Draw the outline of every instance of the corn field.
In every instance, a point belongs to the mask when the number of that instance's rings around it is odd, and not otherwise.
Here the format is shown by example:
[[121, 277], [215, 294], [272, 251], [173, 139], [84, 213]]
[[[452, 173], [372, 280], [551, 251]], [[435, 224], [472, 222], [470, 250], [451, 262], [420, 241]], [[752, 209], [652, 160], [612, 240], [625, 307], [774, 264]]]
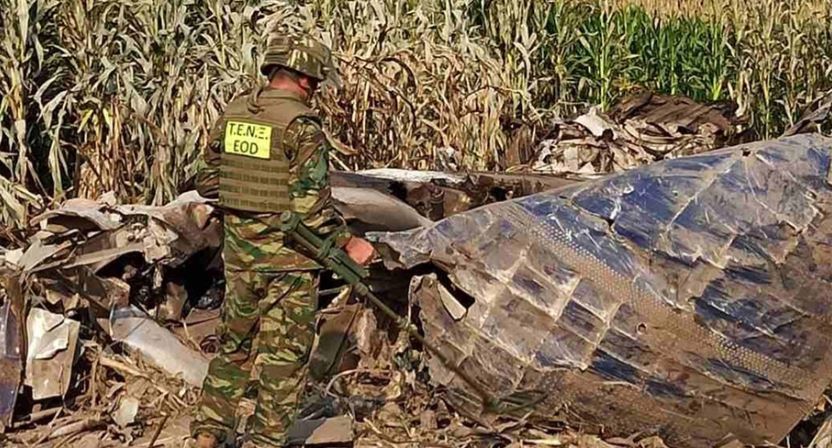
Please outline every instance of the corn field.
[[828, 0], [653, 0], [629, 1], [549, 0], [322, 0], [311, 2], [267, 0], [0, 0], [0, 98], [0, 221], [7, 230], [22, 225], [32, 212], [67, 197], [93, 197], [112, 190], [121, 200], [160, 203], [170, 199], [188, 185], [209, 127], [231, 98], [258, 83], [257, 65], [267, 33], [286, 30], [307, 31], [331, 45], [336, 52], [342, 88], [325, 90], [318, 101], [330, 132], [359, 154], [334, 161], [341, 168], [393, 166], [424, 169], [434, 167], [443, 155], [455, 154], [465, 169], [505, 168], [517, 162], [517, 148], [531, 146], [554, 118], [574, 114], [596, 104], [606, 109], [624, 95], [642, 88], [709, 101], [733, 100], [756, 138], [774, 137], [832, 89], [832, 6]]

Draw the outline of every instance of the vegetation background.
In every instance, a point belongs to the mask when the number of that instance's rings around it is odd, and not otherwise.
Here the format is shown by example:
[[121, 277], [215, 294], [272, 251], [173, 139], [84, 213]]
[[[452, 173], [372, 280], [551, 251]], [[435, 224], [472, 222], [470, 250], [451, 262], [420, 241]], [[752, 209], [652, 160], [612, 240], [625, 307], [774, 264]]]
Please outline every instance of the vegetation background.
[[325, 91], [319, 102], [331, 133], [359, 152], [357, 156], [335, 160], [340, 167], [434, 167], [437, 153], [450, 149], [461, 155], [465, 169], [506, 168], [511, 148], [533, 145], [554, 118], [573, 114], [597, 104], [606, 109], [622, 96], [641, 87], [706, 101], [732, 100], [749, 122], [754, 138], [774, 137], [832, 89], [832, 2], [828, 0], [373, 0], [366, 1], [322, 0], [312, 2], [261, 0], [0, 0], [0, 234], [23, 224], [33, 211], [67, 197], [92, 197], [113, 190], [120, 200], [159, 203], [172, 199], [188, 182], [209, 127], [232, 97], [259, 82], [256, 69], [266, 32], [287, 29], [309, 31], [335, 48], [343, 86], [339, 92]]

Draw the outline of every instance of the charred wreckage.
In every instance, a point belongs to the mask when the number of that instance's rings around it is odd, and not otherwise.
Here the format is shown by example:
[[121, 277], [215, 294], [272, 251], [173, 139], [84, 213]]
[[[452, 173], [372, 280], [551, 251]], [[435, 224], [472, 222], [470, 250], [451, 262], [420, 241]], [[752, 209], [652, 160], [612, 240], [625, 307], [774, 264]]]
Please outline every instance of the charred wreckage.
[[[497, 400], [526, 396], [513, 411], [523, 418], [560, 421], [612, 435], [657, 434], [670, 446], [715, 446], [734, 439], [747, 444], [777, 443], [814, 408], [832, 380], [832, 229], [832, 140], [813, 133], [670, 159], [602, 177], [583, 181], [524, 175], [413, 173], [386, 171], [334, 174], [333, 197], [354, 228], [374, 241], [382, 256], [382, 281], [370, 281], [370, 289], [401, 308], [413, 309], [425, 342], [442, 353], [426, 357], [431, 386], [440, 388], [455, 410], [483, 423], [496, 416], [478, 391], [489, 390]], [[73, 383], [72, 372], [81, 344], [82, 321], [196, 387], [201, 381], [208, 359], [164, 327], [201, 308], [215, 307], [221, 297], [220, 266], [221, 227], [210, 203], [190, 192], [164, 207], [118, 206], [111, 200], [73, 200], [33, 220], [37, 228], [26, 248], [2, 251], [3, 291], [0, 324], [0, 424], [14, 429], [24, 385], [28, 402], [65, 396]], [[198, 265], [201, 281], [187, 278]]]

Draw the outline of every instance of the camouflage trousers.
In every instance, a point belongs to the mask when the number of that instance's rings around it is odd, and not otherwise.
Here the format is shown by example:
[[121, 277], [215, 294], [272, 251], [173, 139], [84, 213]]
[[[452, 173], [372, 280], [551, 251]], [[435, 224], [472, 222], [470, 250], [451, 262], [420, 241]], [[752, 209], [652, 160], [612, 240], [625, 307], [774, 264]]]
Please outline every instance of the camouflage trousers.
[[192, 426], [192, 433], [209, 432], [224, 440], [234, 437], [237, 424], [237, 411], [241, 398], [253, 387], [256, 393], [254, 414], [248, 418], [246, 432], [257, 446], [282, 446], [287, 428], [294, 419], [304, 386], [307, 360], [314, 340], [314, 322], [317, 303], [317, 274], [313, 272], [286, 272], [266, 273], [251, 271], [226, 271], [226, 292], [221, 325], [218, 331], [220, 340], [220, 353], [211, 362], [204, 382], [202, 399]]

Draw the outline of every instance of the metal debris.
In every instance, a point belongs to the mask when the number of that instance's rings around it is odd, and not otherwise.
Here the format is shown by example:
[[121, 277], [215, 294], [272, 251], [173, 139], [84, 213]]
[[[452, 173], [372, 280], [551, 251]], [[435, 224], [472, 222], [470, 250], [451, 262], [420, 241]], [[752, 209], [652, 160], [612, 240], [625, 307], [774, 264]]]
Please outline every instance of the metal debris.
[[188, 296], [187, 290], [183, 284], [175, 281], [169, 281], [165, 284], [164, 291], [164, 302], [158, 308], [158, 312], [156, 318], [160, 320], [171, 321], [179, 321], [182, 317], [185, 305], [187, 304]]
[[137, 398], [130, 396], [125, 396], [120, 400], [117, 408], [113, 414], [113, 419], [120, 427], [124, 428], [134, 423], [139, 410], [140, 402]]
[[[334, 402], [307, 408], [305, 444], [383, 446], [406, 442], [415, 446], [509, 446], [664, 447], [657, 433], [675, 445], [704, 445], [729, 432], [750, 441], [773, 440], [800, 416], [828, 379], [828, 314], [820, 299], [827, 285], [809, 274], [825, 277], [829, 258], [818, 242], [828, 233], [829, 196], [827, 175], [829, 143], [816, 137], [778, 142], [780, 151], [763, 146], [669, 162], [592, 183], [597, 171], [586, 168], [586, 152], [579, 145], [563, 146], [564, 160], [583, 162], [569, 178], [507, 173], [419, 173], [391, 170], [333, 174], [333, 195], [340, 210], [358, 231], [424, 229], [382, 237], [394, 264], [417, 267], [410, 272], [373, 270], [372, 289], [405, 314], [416, 311], [428, 338], [439, 342], [485, 385], [501, 395], [551, 391], [525, 420], [478, 414], [479, 404], [462, 383], [390, 326], [390, 322], [341, 293], [323, 315], [353, 308], [348, 325], [320, 326], [322, 333], [338, 331], [328, 383], [312, 385]], [[0, 250], [0, 272], [6, 281], [0, 293], [0, 424], [14, 429], [11, 445], [103, 446], [181, 446], [188, 435], [187, 415], [195, 404], [210, 353], [216, 350], [217, 309], [201, 309], [221, 302], [221, 224], [209, 202], [191, 192], [164, 207], [117, 205], [112, 197], [72, 201], [40, 216], [26, 246]], [[679, 121], [694, 106], [675, 103], [680, 114], [662, 118], [659, 97], [651, 97], [611, 118], [589, 114], [569, 124], [608, 148], [630, 138], [620, 121], [637, 124], [648, 162], [701, 150], [696, 136], [719, 120], [708, 107], [690, 124]], [[64, 322], [41, 333], [60, 343], [26, 363], [26, 375], [40, 361], [69, 373], [59, 356], [75, 351], [60, 325], [78, 323], [82, 329], [76, 374], [66, 400], [39, 401], [19, 387], [23, 374], [22, 345], [40, 342], [22, 340], [22, 308], [54, 313]], [[605, 439], [583, 433], [601, 428]], [[11, 425], [14, 406], [21, 410]]]
[[161, 326], [143, 312], [132, 306], [115, 310], [109, 325], [110, 334], [114, 340], [121, 342], [145, 356], [148, 360], [173, 376], [180, 376], [187, 382], [196, 387], [201, 387], [208, 368], [208, 360], [199, 353], [187, 347], [175, 337], [173, 333]]
[[332, 189], [333, 198], [340, 213], [351, 226], [362, 232], [376, 230], [398, 231], [407, 230], [426, 225], [433, 221], [419, 214], [414, 208], [394, 197], [376, 190], [364, 188], [341, 187]]
[[79, 322], [40, 308], [34, 308], [29, 311], [27, 319], [27, 336], [28, 342], [25, 375], [25, 384], [32, 388], [32, 399], [38, 400], [65, 395], [69, 388], [70, 379], [78, 345], [80, 326]]
[[13, 413], [17, 400], [17, 394], [22, 378], [23, 367], [22, 352], [22, 337], [21, 319], [8, 298], [3, 296], [0, 306], [0, 433], [4, 427], [11, 426]]
[[65, 201], [59, 209], [52, 210], [35, 217], [30, 221], [30, 225], [39, 225], [44, 230], [54, 233], [60, 233], [75, 230], [85, 231], [96, 230], [114, 230], [122, 225], [123, 220], [121, 215], [108, 210], [116, 204], [109, 201], [97, 201], [80, 198], [76, 198]]
[[[662, 162], [590, 183], [484, 207], [446, 219], [428, 228], [401, 233], [378, 235], [388, 266], [410, 268], [428, 263], [448, 276], [448, 282], [417, 276], [411, 291], [418, 302], [426, 336], [487, 387], [504, 395], [524, 391], [548, 393], [543, 402], [532, 407], [536, 419], [566, 419], [609, 435], [658, 434], [674, 446], [714, 446], [734, 437], [751, 444], [778, 443], [815, 404], [832, 378], [832, 355], [827, 280], [832, 273], [828, 243], [832, 235], [832, 189], [829, 179], [832, 140], [818, 135], [801, 135]], [[483, 410], [474, 393], [433, 359], [429, 364], [433, 381], [451, 390], [448, 396], [457, 408], [477, 417]], [[456, 321], [441, 296], [451, 294], [467, 311]]]
[[602, 113], [596, 108], [574, 119], [556, 122], [549, 134], [540, 143], [535, 156], [528, 167], [531, 171], [558, 174], [572, 173], [587, 175], [598, 173], [618, 172], [661, 160], [710, 151], [724, 146], [735, 138], [738, 133], [740, 122], [725, 105], [711, 106], [699, 104], [687, 98], [654, 94], [648, 92], [631, 97], [618, 104], [607, 114]]
[[[587, 179], [587, 176], [553, 176], [549, 175], [475, 172], [471, 173], [451, 173], [394, 169], [364, 170], [356, 173], [340, 172], [332, 173], [333, 196], [338, 198], [340, 188], [357, 188], [377, 191], [385, 195], [402, 201], [430, 220], [436, 220], [484, 205], [570, 185]], [[367, 204], [371, 210], [379, 206]]]
[[219, 247], [221, 238], [220, 221], [212, 217], [213, 207], [194, 192], [187, 192], [163, 207], [124, 205], [115, 205], [100, 201], [80, 200], [69, 200], [59, 208], [33, 218], [33, 224], [39, 224], [43, 230], [26, 250], [17, 264], [26, 272], [35, 272], [50, 269], [67, 269], [79, 266], [89, 266], [96, 273], [118, 258], [132, 253], [141, 254], [147, 263], [158, 263], [163, 266], [176, 267], [196, 253], [204, 249]]
[[[0, 269], [4, 282], [0, 292], [0, 425], [12, 426], [13, 411], [20, 402], [18, 395], [22, 378], [31, 389], [23, 395], [22, 409], [32, 408], [30, 415], [21, 415], [21, 422], [32, 421], [42, 400], [68, 395], [73, 380], [73, 366], [80, 342], [86, 345], [91, 341], [78, 341], [83, 326], [88, 334], [103, 336], [105, 328], [116, 341], [145, 354], [151, 359], [200, 387], [208, 360], [178, 341], [173, 334], [133, 307], [129, 313], [122, 310], [133, 304], [155, 310], [164, 318], [178, 321], [183, 311], [199, 298], [189, 297], [184, 278], [172, 275], [184, 266], [206, 273], [198, 263], [210, 263], [211, 255], [195, 263], [200, 254], [217, 252], [221, 243], [220, 221], [213, 213], [213, 207], [193, 191], [162, 207], [117, 205], [111, 196], [96, 201], [76, 199], [33, 219], [32, 224], [40, 230], [30, 236], [28, 245], [14, 250], [4, 250], [0, 256]], [[25, 361], [21, 360], [22, 322], [26, 322], [28, 354]], [[191, 283], [205, 281], [206, 274], [190, 278]], [[28, 309], [26, 318], [19, 317], [22, 309]]]
[[298, 445], [327, 447], [340, 446], [351, 443], [354, 439], [353, 423], [351, 418], [347, 416], [338, 416], [340, 417], [324, 418], [309, 420], [301, 420], [292, 425], [289, 429], [287, 436], [288, 443]]

